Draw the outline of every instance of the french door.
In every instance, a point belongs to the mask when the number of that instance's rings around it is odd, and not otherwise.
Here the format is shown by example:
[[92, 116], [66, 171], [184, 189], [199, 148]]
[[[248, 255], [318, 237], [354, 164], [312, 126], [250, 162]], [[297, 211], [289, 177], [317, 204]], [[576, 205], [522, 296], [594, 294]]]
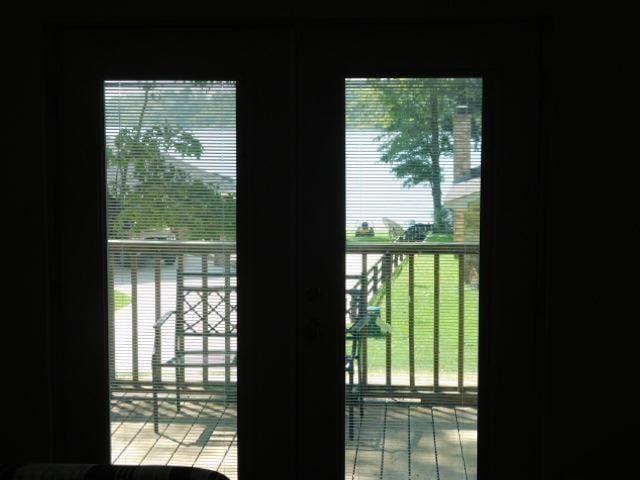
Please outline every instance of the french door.
[[272, 475], [289, 478], [497, 478], [509, 472], [537, 478], [540, 401], [539, 255], [538, 160], [540, 153], [540, 48], [537, 24], [358, 25], [213, 28], [63, 28], [52, 33], [51, 167], [53, 308], [55, 324], [56, 456], [62, 461], [196, 465], [219, 470], [232, 478], [249, 479]]
[[52, 70], [55, 81], [55, 155], [51, 175], [53, 208], [56, 212], [54, 308], [60, 321], [57, 325], [57, 430], [62, 435], [55, 455], [63, 461], [193, 465], [224, 471], [231, 478], [258, 478], [266, 465], [280, 472], [294, 471], [289, 458], [281, 454], [294, 448], [295, 376], [294, 178], [291, 54], [290, 32], [282, 29], [126, 29], [70, 29], [56, 32]]
[[[459, 25], [378, 27], [364, 26], [306, 29], [300, 36], [298, 118], [298, 252], [299, 324], [303, 324], [298, 373], [304, 400], [299, 402], [299, 443], [315, 447], [299, 450], [299, 471], [314, 465], [311, 478], [503, 478], [515, 473], [536, 477], [538, 433], [532, 419], [540, 417], [541, 325], [537, 316], [538, 248], [537, 165], [539, 150], [540, 51], [535, 26], [524, 24], [512, 27]], [[438, 218], [437, 188], [442, 192], [442, 217]], [[347, 328], [331, 319], [346, 317]], [[333, 252], [316, 262], [319, 252]]]

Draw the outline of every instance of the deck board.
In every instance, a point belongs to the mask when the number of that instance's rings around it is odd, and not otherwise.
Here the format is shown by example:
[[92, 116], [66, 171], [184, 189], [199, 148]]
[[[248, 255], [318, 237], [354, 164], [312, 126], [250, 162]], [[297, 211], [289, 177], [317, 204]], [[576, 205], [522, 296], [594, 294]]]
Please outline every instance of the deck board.
[[[142, 402], [134, 413], [136, 421], [132, 423], [140, 425], [136, 434], [116, 459], [115, 463], [130, 464], [137, 465], [142, 463], [149, 452], [157, 442], [159, 437], [154, 431], [152, 416], [152, 407], [151, 402]], [[174, 419], [176, 411], [175, 404], [162, 400], [159, 404], [159, 414], [162, 419]], [[167, 423], [163, 422], [160, 425], [160, 434], [167, 427]]]
[[463, 407], [456, 407], [456, 414], [463, 458], [464, 464], [468, 480], [475, 480], [477, 477], [477, 411], [475, 408]]
[[[111, 438], [111, 449], [112, 461], [115, 463], [125, 463], [119, 460], [123, 452], [135, 442], [141, 429], [143, 428], [151, 414], [151, 403], [143, 400], [122, 400], [116, 403], [120, 405], [120, 409], [115, 411], [112, 407], [112, 418], [119, 419], [114, 422], [119, 425], [113, 432]], [[125, 410], [129, 410], [125, 417], [120, 417], [119, 413]]]
[[381, 472], [383, 480], [409, 479], [409, 457], [410, 453], [409, 446], [408, 430], [409, 412], [410, 405], [392, 405], [387, 407], [387, 415], [385, 431], [384, 450], [384, 461]]
[[[392, 402], [382, 403], [365, 403], [363, 418], [356, 412], [354, 438], [350, 441], [345, 434], [345, 479], [355, 480], [374, 479], [403, 480], [448, 480], [452, 479], [473, 480], [477, 479], [477, 409], [470, 407], [427, 407], [413, 403]], [[178, 413], [174, 400], [168, 397], [160, 403], [160, 434], [153, 433], [152, 402], [139, 396], [133, 400], [125, 395], [112, 400], [112, 460], [119, 464], [167, 464], [204, 467], [222, 472], [233, 480], [237, 477], [237, 411], [235, 405], [226, 406], [214, 398], [185, 398]]]
[[174, 455], [180, 444], [180, 439], [184, 437], [191, 427], [195, 419], [195, 417], [192, 411], [193, 405], [187, 399], [182, 406], [180, 412], [176, 412], [170, 420], [161, 419], [168, 423], [161, 422], [159, 425], [160, 433], [157, 437], [156, 442], [141, 462], [141, 464], [155, 465], [163, 463], [168, 463]]
[[438, 478], [441, 480], [466, 480], [464, 464], [461, 453], [461, 448], [455, 412], [454, 408], [433, 407], [432, 411], [436, 434], [435, 439], [437, 455]]
[[357, 440], [350, 440], [348, 436], [348, 432], [345, 430], [345, 480], [350, 480], [353, 476], [354, 465], [356, 452]]
[[433, 420], [431, 409], [427, 407], [417, 406], [410, 409], [410, 434], [411, 440], [410, 444], [411, 452], [411, 480], [426, 480], [437, 479], [436, 458], [434, 440]]
[[215, 424], [213, 423], [209, 424], [206, 442], [199, 456], [195, 461], [194, 466], [219, 471], [229, 449], [234, 440], [236, 432], [235, 409], [225, 408]]
[[237, 434], [234, 434], [233, 437], [221, 464], [218, 470], [225, 475], [230, 478], [237, 478]]
[[353, 472], [353, 480], [362, 480], [380, 477], [384, 437], [384, 423], [386, 419], [387, 406], [383, 404], [372, 404], [364, 406], [364, 411], [360, 427], [355, 434], [357, 440], [357, 444], [355, 456], [355, 466]]
[[[165, 408], [170, 412], [167, 416], [161, 416], [159, 424], [159, 434], [154, 434], [156, 441], [139, 464], [146, 465], [156, 465], [162, 463], [166, 463], [173, 455], [178, 446], [174, 439], [178, 436], [184, 435], [190, 422], [192, 405], [189, 401], [189, 397], [185, 396], [184, 402], [181, 405], [180, 411], [178, 411], [174, 400], [167, 400], [159, 405]], [[144, 429], [151, 428], [153, 432], [153, 426], [152, 422], [148, 422]]]
[[207, 402], [201, 402], [199, 410], [193, 423], [188, 430], [171, 460], [175, 464], [187, 466], [193, 466], [201, 455], [211, 433], [224, 411], [224, 406], [219, 405]]

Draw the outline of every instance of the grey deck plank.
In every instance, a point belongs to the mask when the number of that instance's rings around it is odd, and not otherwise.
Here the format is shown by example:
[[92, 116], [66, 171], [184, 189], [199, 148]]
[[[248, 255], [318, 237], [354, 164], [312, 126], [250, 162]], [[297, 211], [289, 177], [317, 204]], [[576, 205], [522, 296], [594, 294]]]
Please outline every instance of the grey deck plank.
[[179, 446], [181, 441], [186, 435], [195, 421], [202, 407], [196, 404], [191, 402], [188, 395], [183, 398], [180, 411], [163, 427], [160, 423], [160, 432], [155, 443], [141, 462], [141, 464], [147, 464], [154, 465], [167, 464], [170, 462]]
[[474, 480], [477, 478], [477, 410], [473, 408], [463, 407], [456, 407], [456, 415], [458, 423], [458, 428], [462, 451], [463, 458], [468, 480]]
[[159, 425], [159, 432], [157, 435], [153, 429], [153, 422], [151, 417], [143, 429], [146, 437], [147, 430], [151, 430], [151, 436], [153, 440], [145, 455], [137, 464], [144, 465], [151, 465], [166, 464], [175, 451], [176, 447], [169, 442], [165, 441], [174, 429], [174, 426], [183, 423], [181, 419], [187, 417], [188, 413], [184, 414], [186, 409], [187, 413], [191, 408], [188, 395], [182, 397], [181, 409], [179, 413], [177, 407], [173, 398], [159, 404], [165, 410], [161, 410]]
[[365, 480], [375, 478], [379, 478], [380, 474], [383, 446], [383, 432], [384, 426], [386, 405], [382, 404], [371, 404], [365, 404], [361, 426], [355, 434], [357, 439], [357, 449], [355, 457], [355, 464], [352, 478], [355, 480]]
[[117, 463], [125, 463], [119, 460], [123, 452], [133, 443], [144, 426], [150, 417], [152, 412], [150, 402], [139, 400], [132, 402], [134, 408], [127, 416], [126, 421], [122, 421], [120, 425], [111, 436], [111, 450], [112, 462]]
[[112, 435], [119, 429], [123, 422], [111, 422], [110, 427], [110, 435]]
[[410, 442], [411, 452], [411, 480], [426, 480], [437, 479], [436, 457], [434, 440], [433, 419], [431, 409], [427, 407], [417, 406], [410, 409], [410, 418], [411, 438]]
[[387, 410], [387, 414], [383, 448], [384, 452], [382, 471], [382, 479], [387, 480], [405, 480], [409, 478], [409, 444], [408, 431], [409, 411], [410, 405], [406, 404], [395, 405], [389, 404]]
[[128, 394], [126, 393], [113, 398], [110, 405], [111, 435], [115, 434], [124, 422], [130, 421], [133, 419], [132, 415], [143, 400], [139, 400], [129, 399]]
[[112, 435], [119, 429], [123, 422], [129, 415], [135, 406], [128, 402], [112, 400], [110, 406], [110, 434]]
[[203, 402], [201, 410], [191, 427], [182, 440], [171, 461], [176, 464], [188, 466], [193, 466], [201, 455], [206, 444], [212, 432], [225, 410], [224, 406], [215, 403]]
[[360, 423], [359, 409], [354, 407], [354, 431], [353, 438], [349, 440], [348, 425], [348, 405], [345, 414], [345, 479], [351, 480], [353, 476], [355, 457], [356, 457], [358, 438], [358, 431]]
[[145, 422], [123, 422], [123, 425], [118, 430], [117, 434], [112, 435], [111, 440], [111, 461], [114, 463], [127, 463], [120, 460], [124, 451], [131, 445], [131, 439], [136, 437], [140, 431], [144, 426]]
[[[436, 407], [431, 408], [413, 404], [369, 403], [365, 405], [361, 427], [357, 409], [355, 435], [351, 442], [346, 437], [345, 466], [345, 478], [355, 480], [372, 478], [421, 480], [434, 479], [448, 480], [453, 479], [475, 480], [477, 476], [477, 409], [470, 407], [444, 408]], [[152, 400], [127, 400], [125, 396], [112, 400], [112, 456], [114, 463], [138, 464], [143, 463], [182, 465], [195, 465], [220, 471], [231, 478], [237, 477], [237, 450], [236, 409], [211, 400], [183, 401], [181, 412], [177, 414], [173, 400], [168, 398], [160, 403], [161, 415], [161, 436], [153, 433]]]
[[192, 408], [192, 414], [186, 428], [181, 432], [183, 436], [176, 436], [177, 445], [167, 463], [168, 464], [186, 466], [192, 466], [195, 455], [191, 458], [187, 455], [182, 455], [185, 453], [184, 448], [189, 442], [190, 435], [193, 431], [205, 411], [207, 404], [206, 402], [191, 402], [189, 404]]
[[225, 475], [230, 478], [237, 478], [237, 467], [238, 463], [237, 448], [237, 435], [238, 434], [234, 435], [222, 462], [219, 467], [219, 471]]
[[[114, 463], [138, 465], [143, 462], [148, 453], [158, 441], [158, 435], [154, 431], [152, 416], [152, 409], [151, 402], [143, 402], [149, 412], [145, 419], [141, 421], [142, 425], [140, 429], [127, 446], [116, 459]], [[175, 417], [175, 403], [167, 401], [162, 401], [159, 405], [159, 413], [161, 418], [160, 429], [162, 433], [167, 426], [167, 422]]]
[[464, 464], [462, 457], [455, 412], [454, 408], [436, 407], [432, 408], [433, 415], [436, 434], [436, 445], [438, 472], [440, 480], [466, 480]]
[[194, 466], [218, 471], [224, 460], [230, 447], [236, 436], [237, 430], [236, 414], [235, 409], [226, 408], [223, 413], [213, 427], [209, 437], [200, 454], [194, 463]]

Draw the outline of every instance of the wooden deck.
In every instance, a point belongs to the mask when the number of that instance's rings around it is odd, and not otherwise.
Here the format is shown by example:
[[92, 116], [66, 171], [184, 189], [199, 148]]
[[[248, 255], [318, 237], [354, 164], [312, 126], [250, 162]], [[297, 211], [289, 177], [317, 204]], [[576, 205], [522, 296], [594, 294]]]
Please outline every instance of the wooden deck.
[[345, 478], [357, 480], [362, 479], [431, 479], [446, 480], [453, 479], [468, 480], [477, 478], [476, 467], [477, 417], [475, 408], [424, 407], [418, 403], [390, 403], [366, 405], [362, 420], [351, 441], [347, 441], [346, 470]]
[[[417, 403], [367, 403], [362, 419], [357, 419], [353, 440], [347, 440], [345, 479], [405, 479], [468, 480], [476, 478], [476, 408], [425, 407]], [[161, 402], [160, 433], [155, 435], [151, 418], [152, 404], [150, 399], [140, 395], [123, 394], [112, 401], [112, 462], [122, 464], [169, 464], [194, 466], [218, 470], [233, 479], [237, 478], [237, 454], [236, 409], [211, 402], [186, 398], [179, 413], [173, 401]]]

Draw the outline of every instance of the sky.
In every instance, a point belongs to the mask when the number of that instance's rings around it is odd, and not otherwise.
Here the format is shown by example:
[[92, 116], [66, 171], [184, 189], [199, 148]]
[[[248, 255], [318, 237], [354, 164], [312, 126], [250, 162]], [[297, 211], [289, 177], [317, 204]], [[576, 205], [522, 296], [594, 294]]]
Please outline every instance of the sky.
[[[376, 139], [379, 135], [378, 131], [351, 130], [346, 132], [346, 220], [347, 228], [355, 228], [365, 220], [374, 227], [384, 228], [382, 217], [387, 217], [405, 227], [412, 221], [419, 223], [431, 223], [433, 219], [433, 202], [430, 188], [425, 184], [408, 188], [403, 185], [403, 179], [398, 179], [391, 170], [392, 166], [381, 162], [379, 148], [382, 142]], [[444, 175], [442, 186], [443, 196], [452, 184], [453, 162], [452, 156], [442, 156], [440, 160]], [[480, 152], [471, 152], [471, 167], [480, 165]]]

